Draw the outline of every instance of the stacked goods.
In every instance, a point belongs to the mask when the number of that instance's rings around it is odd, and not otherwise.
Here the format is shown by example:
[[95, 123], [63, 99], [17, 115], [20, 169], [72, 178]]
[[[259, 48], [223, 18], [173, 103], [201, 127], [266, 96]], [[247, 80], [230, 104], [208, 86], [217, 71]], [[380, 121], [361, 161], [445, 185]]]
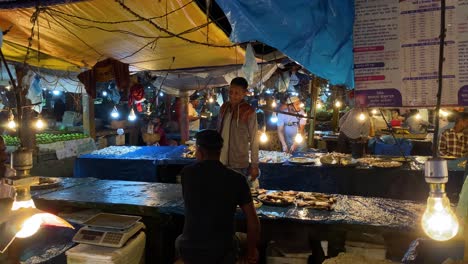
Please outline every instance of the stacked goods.
[[302, 192], [290, 191], [273, 191], [275, 192], [270, 192], [259, 194], [257, 198], [265, 204], [269, 205], [282, 206], [286, 206], [290, 205], [295, 204], [299, 207], [303, 207], [312, 209], [327, 210], [332, 210], [337, 201], [336, 196], [319, 193]]
[[[86, 138], [88, 137], [87, 135], [80, 133], [76, 133], [56, 134], [42, 133], [40, 134], [36, 134], [36, 143], [39, 144], [49, 144], [57, 142], [74, 140]], [[17, 146], [20, 144], [19, 139], [18, 137], [14, 136], [4, 135], [3, 137], [7, 146]]]

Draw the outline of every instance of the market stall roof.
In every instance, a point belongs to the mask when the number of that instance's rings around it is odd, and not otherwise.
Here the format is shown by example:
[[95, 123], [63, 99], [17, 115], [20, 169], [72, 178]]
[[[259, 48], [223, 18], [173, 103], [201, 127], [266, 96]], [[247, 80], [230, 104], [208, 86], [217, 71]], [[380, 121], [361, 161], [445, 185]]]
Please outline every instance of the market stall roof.
[[[158, 77], [151, 83], [156, 87], [166, 93], [175, 96], [190, 95], [196, 90], [210, 89], [219, 87], [228, 86], [233, 78], [240, 76], [241, 77], [246, 77], [241, 66], [231, 65], [227, 66], [209, 68], [200, 68], [185, 70], [159, 71], [151, 71], [149, 76]], [[277, 63], [273, 62], [269, 63], [260, 64], [260, 70], [256, 71], [253, 75], [252, 83], [250, 87], [258, 87], [261, 92], [262, 89], [261, 84], [268, 80], [275, 72], [278, 68]]]
[[[31, 65], [56, 70], [79, 71], [83, 68], [90, 68], [97, 62], [106, 58], [113, 58], [131, 65], [131, 70], [161, 70], [239, 64], [243, 63], [244, 53], [240, 47], [234, 47], [225, 33], [211, 21], [207, 21], [207, 17], [193, 0], [173, 0], [161, 1], [143, 0], [135, 1], [103, 0], [93, 0], [91, 1], [68, 1], [64, 4], [36, 7], [0, 9], [0, 27], [4, 30], [12, 26], [11, 31], [4, 37], [2, 49], [8, 60], [23, 62], [28, 50], [28, 39], [34, 31], [28, 58], [26, 62]], [[50, 1], [54, 3], [61, 1]]]

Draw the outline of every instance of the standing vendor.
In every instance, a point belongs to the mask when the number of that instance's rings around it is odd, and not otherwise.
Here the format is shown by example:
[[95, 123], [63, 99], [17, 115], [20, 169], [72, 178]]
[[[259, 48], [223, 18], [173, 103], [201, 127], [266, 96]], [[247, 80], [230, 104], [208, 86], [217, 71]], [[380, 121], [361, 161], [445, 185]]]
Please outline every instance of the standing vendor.
[[189, 130], [192, 131], [199, 131], [200, 129], [200, 116], [198, 112], [196, 110], [198, 107], [200, 102], [198, 97], [196, 93], [190, 97], [190, 102], [188, 105], [188, 112], [189, 126]]
[[[277, 126], [278, 136], [282, 146], [282, 150], [285, 152], [292, 153], [298, 151], [304, 151], [306, 148], [306, 143], [303, 139], [302, 142], [296, 142], [295, 138], [298, 133], [304, 138], [304, 130], [306, 122], [306, 118], [300, 118], [295, 116], [279, 113], [278, 118]], [[300, 99], [295, 96], [291, 97], [288, 97], [286, 101], [287, 106], [284, 111], [290, 113], [305, 116], [305, 112], [300, 107], [301, 103]]]
[[366, 109], [360, 108], [353, 108], [340, 118], [339, 123], [340, 131], [338, 139], [338, 143], [337, 148], [338, 152], [345, 153], [351, 153], [354, 158], [358, 158], [363, 156], [365, 143], [369, 135], [371, 125], [369, 115]]
[[[258, 165], [259, 143], [259, 139], [257, 135], [258, 127], [255, 109], [248, 104], [243, 98], [247, 95], [248, 81], [241, 77], [236, 77], [231, 81], [229, 91], [229, 100], [221, 106], [218, 122], [218, 129], [224, 141], [220, 157], [220, 161], [226, 166], [241, 173], [247, 177], [251, 188], [258, 188], [258, 182], [259, 170]], [[250, 163], [249, 160], [249, 150], [250, 152]]]

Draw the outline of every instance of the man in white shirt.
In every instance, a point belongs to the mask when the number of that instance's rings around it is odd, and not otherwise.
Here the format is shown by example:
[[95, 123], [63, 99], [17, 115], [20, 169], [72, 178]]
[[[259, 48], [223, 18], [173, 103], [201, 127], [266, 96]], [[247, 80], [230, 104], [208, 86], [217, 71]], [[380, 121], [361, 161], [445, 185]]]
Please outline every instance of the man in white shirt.
[[337, 148], [338, 152], [345, 153], [351, 153], [354, 158], [358, 158], [363, 156], [364, 150], [364, 145], [368, 138], [371, 125], [369, 115], [366, 109], [362, 108], [353, 108], [344, 115], [339, 121], [340, 133], [338, 139], [338, 144]]
[[[306, 142], [304, 134], [304, 130], [306, 123], [306, 119], [280, 113], [279, 112], [278, 117], [277, 126], [278, 136], [282, 146], [282, 150], [285, 152], [292, 153], [298, 151], [304, 151], [306, 148]], [[301, 103], [300, 99], [295, 96], [291, 97], [288, 97], [286, 101], [287, 107], [285, 111], [294, 114], [305, 116], [305, 112], [300, 107]], [[295, 139], [298, 133], [302, 135], [302, 142], [296, 142]]]
[[197, 95], [195, 94], [190, 98], [190, 102], [188, 105], [188, 112], [189, 126], [189, 130], [192, 131], [199, 131], [200, 127], [200, 118], [199, 113], [195, 110], [198, 108], [199, 104], [199, 99]]

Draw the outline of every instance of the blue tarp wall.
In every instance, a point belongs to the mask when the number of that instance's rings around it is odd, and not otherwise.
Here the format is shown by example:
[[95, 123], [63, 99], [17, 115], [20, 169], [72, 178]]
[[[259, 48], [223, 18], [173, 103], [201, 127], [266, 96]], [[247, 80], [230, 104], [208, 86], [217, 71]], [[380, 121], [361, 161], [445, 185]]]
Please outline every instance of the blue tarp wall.
[[276, 48], [303, 66], [311, 72], [323, 78], [329, 79], [332, 84], [344, 84], [350, 87], [354, 87], [353, 61], [353, 34], [354, 12], [354, 0], [227, 0], [216, 0], [228, 18], [232, 27], [231, 40], [236, 43], [252, 41], [259, 41]]

